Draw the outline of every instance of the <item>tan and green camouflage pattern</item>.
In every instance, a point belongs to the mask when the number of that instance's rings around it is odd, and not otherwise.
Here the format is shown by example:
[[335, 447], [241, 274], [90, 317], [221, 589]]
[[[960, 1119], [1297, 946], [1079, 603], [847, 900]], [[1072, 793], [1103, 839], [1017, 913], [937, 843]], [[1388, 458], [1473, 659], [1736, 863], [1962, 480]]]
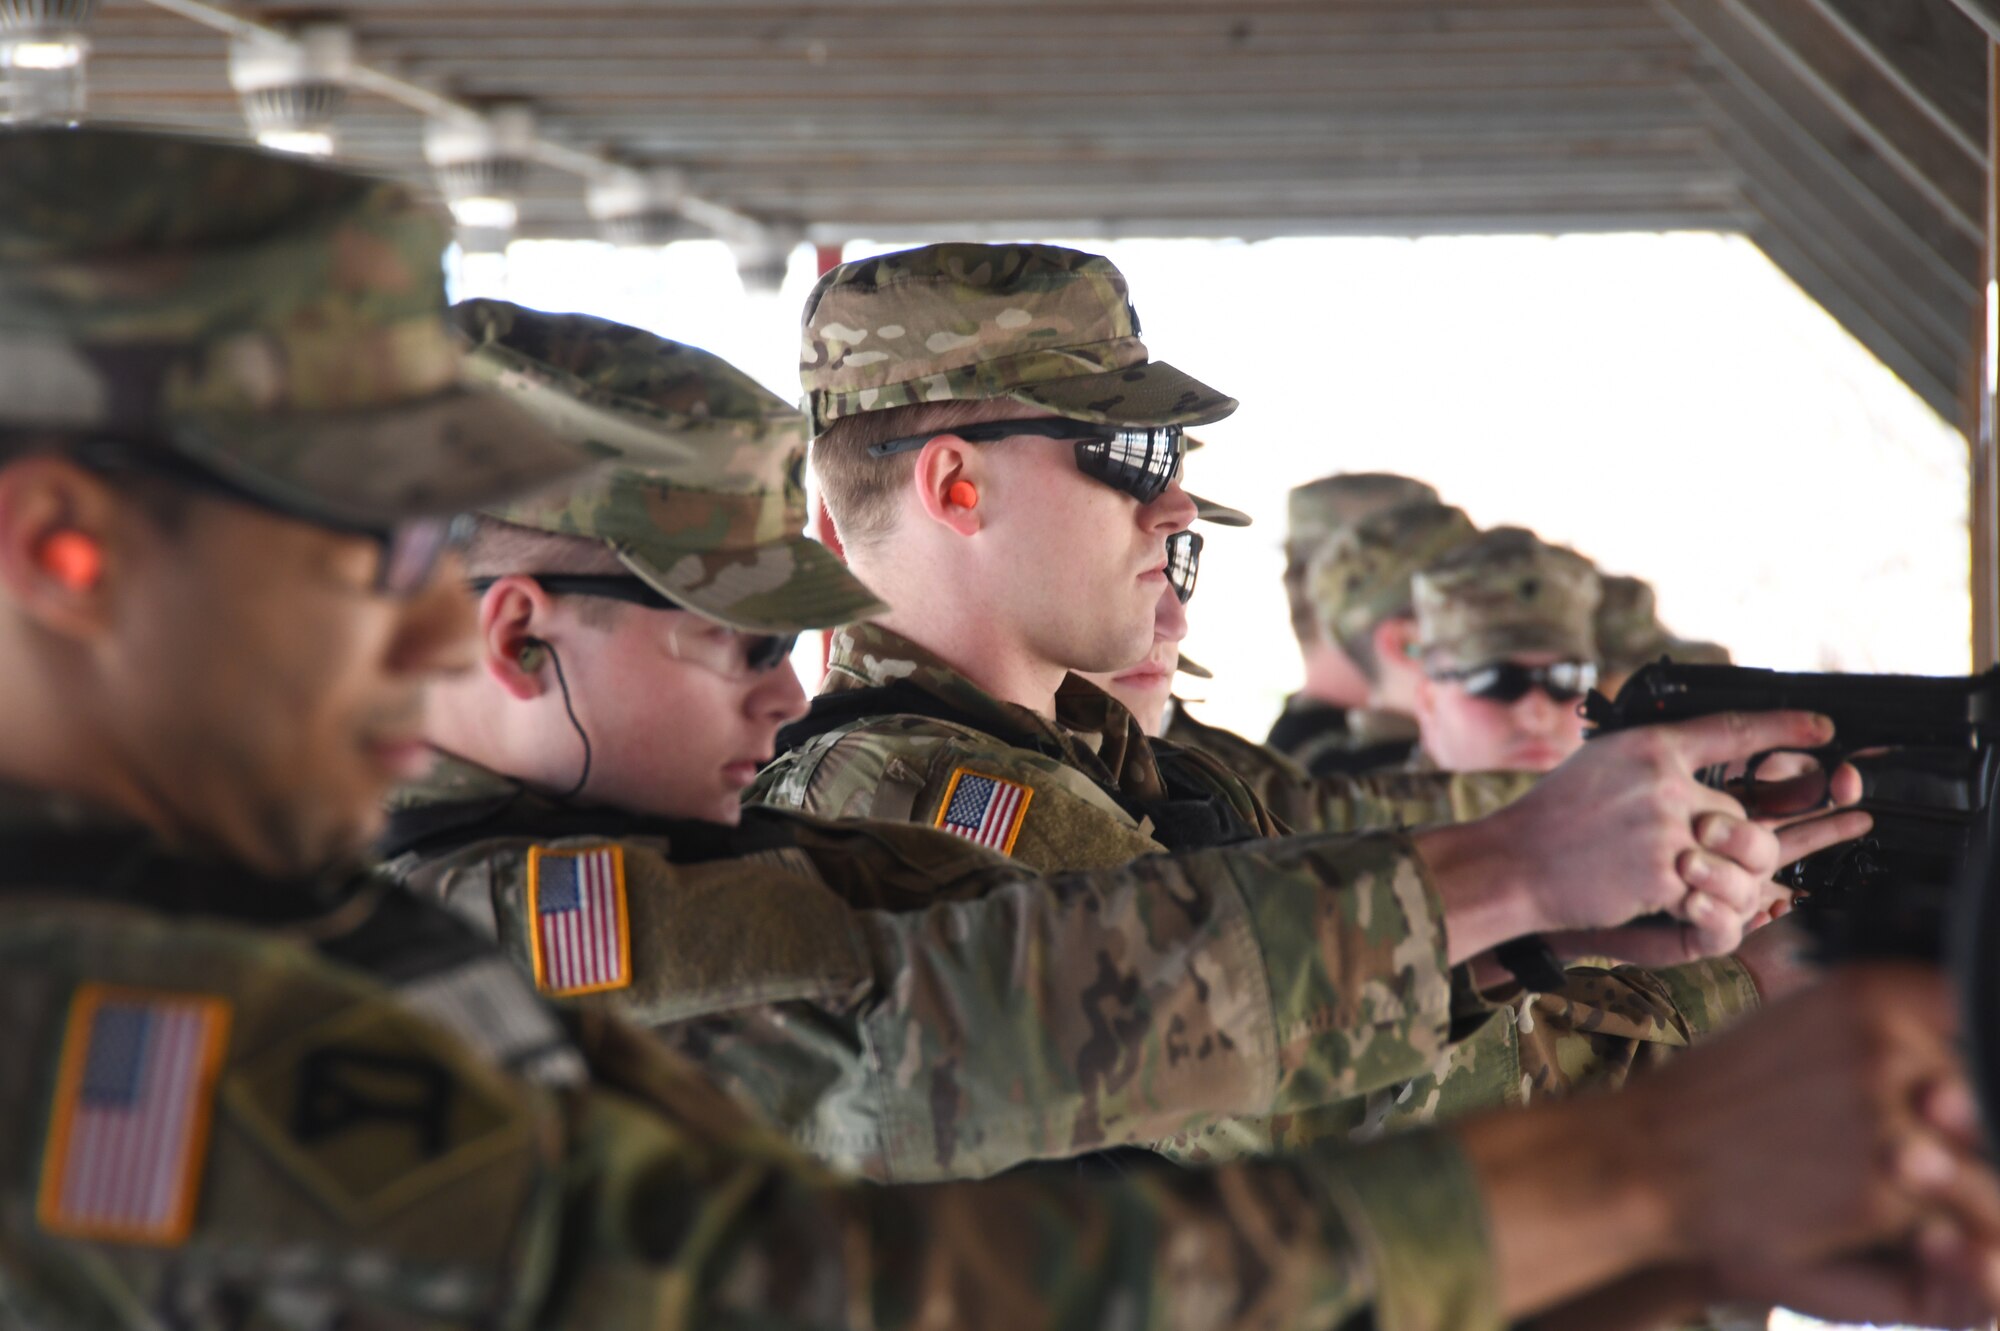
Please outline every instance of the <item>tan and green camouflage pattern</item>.
[[0, 128], [0, 427], [12, 432], [93, 435], [170, 448], [288, 510], [345, 524], [380, 525], [410, 516], [452, 513], [526, 491], [577, 471], [582, 459], [513, 406], [470, 385], [446, 323], [442, 257], [450, 220], [400, 186], [286, 154], [125, 128]]
[[[575, 1013], [572, 1028], [595, 1081], [552, 1090], [505, 1075], [424, 1015], [412, 990], [393, 991], [268, 928], [13, 891], [0, 930], [9, 1038], [0, 1048], [0, 1319], [12, 1326], [117, 1331], [332, 1327], [359, 1331], [745, 1326], [1012, 1329], [1024, 1324], [1244, 1331], [1276, 1325], [1329, 1326], [1364, 1315], [1390, 1331], [1500, 1331], [1497, 1295], [1478, 1182], [1451, 1138], [1423, 1131], [1366, 1150], [1311, 1149], [1291, 1159], [1196, 1173], [1132, 1164], [1115, 1178], [1055, 1173], [895, 1190], [841, 1181], [794, 1152], [656, 1040], [594, 1009]], [[216, 997], [232, 1007], [190, 1235], [170, 1246], [64, 1239], [37, 1224], [34, 1193], [72, 993], [88, 982]], [[359, 1114], [334, 1132], [295, 1130], [281, 1110], [322, 1052], [421, 1059], [448, 1077], [453, 1112], [431, 1156], [404, 1172], [396, 1165], [432, 1145], [396, 1114]], [[474, 947], [473, 964], [505, 965]]]
[[1532, 789], [1536, 774], [1515, 772], [1439, 773], [1374, 772], [1356, 776], [1313, 777], [1304, 766], [1271, 747], [1200, 721], [1177, 699], [1170, 707], [1164, 738], [1184, 748], [1198, 750], [1216, 759], [1238, 776], [1273, 814], [1294, 832], [1343, 832], [1467, 821], [1493, 813]]
[[1411, 503], [1442, 504], [1438, 491], [1428, 483], [1398, 473], [1335, 473], [1293, 488], [1287, 494], [1286, 551], [1304, 561], [1338, 531], [1352, 526], [1374, 513]]
[[1731, 664], [1730, 652], [1719, 644], [1682, 639], [1672, 634], [1658, 618], [1655, 591], [1648, 582], [1628, 575], [1608, 575], [1601, 578], [1602, 597], [1594, 618], [1594, 632], [1607, 679], [1620, 679], [1665, 655], [1682, 664]]
[[[730, 858], [674, 864], [669, 832], [605, 811], [602, 832], [545, 844], [570, 848], [613, 842], [622, 849], [635, 975], [629, 988], [576, 1001], [649, 1027], [830, 1165], [885, 1182], [987, 1176], [1026, 1161], [1199, 1134], [1222, 1116], [1291, 1114], [1414, 1077], [1443, 1051], [1451, 996], [1439, 901], [1397, 839], [1290, 838], [1050, 879], [959, 838], [909, 824], [827, 822], [763, 809], [751, 818], [789, 829], [791, 846]], [[494, 834], [436, 856], [407, 855], [387, 866], [398, 878], [485, 928], [524, 969], [531, 970], [526, 861], [533, 839], [496, 827]], [[434, 804], [420, 790], [405, 792], [405, 807], [438, 807], [510, 789], [496, 777], [485, 793], [447, 775]]]
[[1524, 653], [1552, 653], [1565, 660], [1597, 661], [1594, 619], [1601, 592], [1595, 567], [1573, 551], [1546, 543], [1524, 528], [1498, 528], [1453, 551], [1416, 575], [1413, 586], [1418, 629], [1417, 644], [1427, 666], [1473, 667]]
[[805, 536], [804, 425], [798, 412], [717, 355], [618, 323], [584, 314], [552, 314], [483, 298], [454, 306], [453, 321], [470, 346], [472, 372], [526, 409], [560, 437], [611, 461], [575, 484], [488, 509], [490, 516], [535, 530], [604, 541], [626, 567], [676, 603], [732, 627], [757, 632], [787, 633], [829, 626], [880, 612], [886, 607], [821, 544]]
[[[823, 692], [879, 686], [906, 678], [976, 718], [990, 718], [997, 729], [1043, 736], [1054, 755], [1006, 746], [984, 730], [920, 716], [883, 716], [838, 727], [777, 758], [744, 794], [745, 803], [789, 808], [829, 818], [864, 818], [935, 825], [954, 773], [962, 767], [1025, 786], [1034, 791], [1011, 854], [1016, 861], [1040, 871], [1108, 867], [1163, 850], [1149, 822], [1136, 821], [1099, 783], [1139, 799], [1162, 799], [1166, 792], [1152, 742], [1125, 708], [1095, 686], [1072, 674], [1058, 691], [1054, 721], [992, 697], [931, 653], [875, 622], [844, 626], [832, 634]], [[1277, 835], [1289, 830], [1258, 803], [1251, 790], [1219, 763], [1196, 754], [1216, 792], [1260, 835]], [[1375, 826], [1394, 825], [1387, 816], [1372, 820]]]
[[1419, 501], [1378, 510], [1339, 530], [1309, 559], [1305, 591], [1322, 628], [1342, 644], [1365, 642], [1380, 623], [1412, 614], [1414, 575], [1477, 538], [1477, 528], [1460, 508]]
[[1204, 425], [1229, 415], [1238, 403], [1170, 365], [1150, 360], [1123, 276], [1105, 257], [1049, 245], [951, 243], [914, 249], [840, 265], [822, 277], [808, 298], [803, 317], [801, 380], [811, 430], [817, 434], [842, 417], [922, 402], [1012, 400], [1077, 420], [1126, 425]]

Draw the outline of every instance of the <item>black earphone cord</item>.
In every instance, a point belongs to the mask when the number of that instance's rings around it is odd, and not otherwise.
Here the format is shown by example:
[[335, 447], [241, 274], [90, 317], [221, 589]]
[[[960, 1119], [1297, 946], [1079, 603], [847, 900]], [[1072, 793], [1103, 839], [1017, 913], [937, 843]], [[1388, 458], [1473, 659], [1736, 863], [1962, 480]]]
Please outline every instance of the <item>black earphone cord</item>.
[[555, 798], [561, 801], [572, 799], [583, 791], [591, 775], [593, 759], [593, 747], [589, 736], [577, 715], [560, 655], [554, 645], [544, 640], [534, 638], [533, 644], [546, 649], [556, 673], [567, 718], [581, 742], [583, 750], [582, 770], [572, 787]]

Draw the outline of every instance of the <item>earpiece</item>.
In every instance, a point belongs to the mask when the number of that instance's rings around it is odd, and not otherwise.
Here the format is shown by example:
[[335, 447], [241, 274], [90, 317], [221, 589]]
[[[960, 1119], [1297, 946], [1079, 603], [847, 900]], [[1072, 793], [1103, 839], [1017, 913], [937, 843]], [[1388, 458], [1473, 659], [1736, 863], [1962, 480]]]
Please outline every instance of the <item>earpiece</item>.
[[979, 494], [977, 488], [970, 481], [960, 480], [952, 483], [948, 488], [946, 497], [948, 502], [957, 507], [968, 510], [976, 508], [979, 502]]
[[57, 531], [42, 540], [35, 551], [36, 559], [45, 572], [70, 591], [77, 592], [88, 591], [98, 583], [103, 567], [103, 550], [97, 540], [81, 532], [66, 529]]
[[539, 638], [529, 638], [524, 641], [517, 655], [518, 667], [527, 673], [538, 673], [547, 660], [547, 644]]

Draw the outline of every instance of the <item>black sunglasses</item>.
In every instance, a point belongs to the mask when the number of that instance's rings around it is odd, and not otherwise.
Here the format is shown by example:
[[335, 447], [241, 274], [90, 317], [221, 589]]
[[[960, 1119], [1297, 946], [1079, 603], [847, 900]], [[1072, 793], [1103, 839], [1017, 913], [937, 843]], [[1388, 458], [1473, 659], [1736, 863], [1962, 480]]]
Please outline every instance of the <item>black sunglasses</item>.
[[396, 598], [410, 598], [428, 586], [445, 554], [464, 547], [473, 530], [472, 518], [462, 515], [412, 518], [383, 527], [336, 522], [257, 493], [161, 445], [97, 438], [79, 443], [67, 454], [87, 469], [106, 475], [128, 474], [157, 479], [293, 520], [376, 541], [381, 551], [371, 591]]
[[[519, 574], [533, 580], [551, 595], [582, 595], [614, 600], [656, 610], [688, 610], [684, 606], [663, 594], [643, 579], [632, 575]], [[767, 673], [788, 661], [797, 643], [799, 634], [782, 635], [741, 633], [745, 663], [752, 672]], [[472, 578], [467, 583], [473, 591], [483, 593], [500, 579], [497, 575]]]
[[1080, 472], [1146, 504], [1158, 498], [1179, 474], [1186, 447], [1181, 426], [1125, 427], [1062, 419], [1031, 419], [983, 423], [887, 440], [867, 447], [869, 455], [879, 458], [920, 449], [932, 439], [948, 434], [972, 443], [996, 442], [1024, 435], [1076, 441], [1075, 462]]
[[1561, 661], [1539, 666], [1528, 666], [1509, 660], [1467, 669], [1437, 674], [1434, 679], [1461, 683], [1470, 696], [1508, 705], [1523, 698], [1532, 689], [1540, 688], [1553, 702], [1567, 703], [1579, 700], [1596, 685], [1599, 668], [1591, 662]]
[[1200, 534], [1185, 530], [1173, 534], [1166, 541], [1166, 576], [1178, 600], [1184, 604], [1190, 600], [1195, 590], [1198, 576], [1200, 556], [1205, 540]]

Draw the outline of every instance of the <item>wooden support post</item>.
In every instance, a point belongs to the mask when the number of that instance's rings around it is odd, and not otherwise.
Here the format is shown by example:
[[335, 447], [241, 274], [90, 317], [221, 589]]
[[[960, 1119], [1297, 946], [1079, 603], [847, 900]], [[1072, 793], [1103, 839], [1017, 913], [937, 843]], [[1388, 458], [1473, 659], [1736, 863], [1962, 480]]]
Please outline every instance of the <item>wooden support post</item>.
[[1975, 668], [1983, 670], [2000, 663], [2000, 465], [2000, 357], [2000, 240], [2000, 42], [1989, 42], [1987, 230], [1983, 271], [1985, 286], [1978, 395], [1979, 405], [1971, 468], [1972, 609], [1973, 655]]

